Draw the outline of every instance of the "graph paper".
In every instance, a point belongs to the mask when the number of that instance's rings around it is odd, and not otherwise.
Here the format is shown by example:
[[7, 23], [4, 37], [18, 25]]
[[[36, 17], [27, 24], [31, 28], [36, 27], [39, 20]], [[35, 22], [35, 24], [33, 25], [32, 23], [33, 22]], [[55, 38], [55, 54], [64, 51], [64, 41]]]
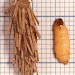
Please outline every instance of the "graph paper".
[[[40, 25], [38, 26], [37, 27], [40, 32], [41, 35], [41, 39], [39, 40], [38, 41], [39, 60], [39, 63], [37, 63], [38, 69], [38, 75], [75, 75], [75, 0], [32, 0], [32, 8], [40, 22]], [[14, 43], [13, 30], [11, 35], [8, 34], [8, 27], [10, 19], [8, 15], [4, 15], [4, 11], [6, 7], [7, 8], [10, 3], [11, 0], [0, 0], [0, 75], [20, 75], [18, 71], [15, 71], [15, 68], [18, 69], [15, 67], [14, 67], [11, 61], [13, 59], [14, 53]], [[71, 48], [70, 49], [71, 54], [70, 55], [70, 60], [68, 64], [67, 65], [63, 65], [63, 64], [58, 62], [54, 57], [53, 52], [53, 40], [52, 29], [53, 23], [55, 19], [56, 18], [62, 18], [64, 20], [67, 27], [69, 31], [70, 43]]]

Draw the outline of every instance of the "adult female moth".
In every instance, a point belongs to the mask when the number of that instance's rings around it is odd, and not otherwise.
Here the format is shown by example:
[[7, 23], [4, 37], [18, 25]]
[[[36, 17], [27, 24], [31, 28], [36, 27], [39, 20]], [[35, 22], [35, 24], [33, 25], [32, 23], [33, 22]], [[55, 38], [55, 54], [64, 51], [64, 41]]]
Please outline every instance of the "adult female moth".
[[68, 30], [66, 26], [65, 25], [65, 24], [61, 18], [59, 18], [55, 20], [53, 26], [53, 39], [54, 39], [53, 43], [54, 43], [53, 47], [55, 54], [56, 57], [59, 62], [66, 64], [68, 63], [70, 56], [70, 41], [68, 33]]

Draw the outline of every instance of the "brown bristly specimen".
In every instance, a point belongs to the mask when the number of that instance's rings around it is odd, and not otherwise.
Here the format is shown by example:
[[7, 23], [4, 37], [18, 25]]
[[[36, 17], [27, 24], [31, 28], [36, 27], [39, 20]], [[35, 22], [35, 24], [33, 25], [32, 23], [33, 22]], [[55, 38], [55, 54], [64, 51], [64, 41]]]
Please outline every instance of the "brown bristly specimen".
[[37, 39], [41, 37], [40, 36], [39, 32], [36, 27], [36, 24], [39, 24], [39, 22], [31, 8], [29, 0], [14, 0], [12, 4], [10, 6], [6, 12], [9, 13], [10, 13], [11, 18], [10, 22], [11, 20], [9, 27], [9, 31], [11, 35], [12, 27], [14, 32], [15, 46], [15, 51], [14, 60], [14, 64], [16, 64], [18, 66], [19, 70], [20, 73], [21, 71], [21, 75], [33, 75], [33, 74], [35, 71], [38, 75], [37, 71], [37, 67], [36, 64], [39, 60], [38, 56], [37, 43]]

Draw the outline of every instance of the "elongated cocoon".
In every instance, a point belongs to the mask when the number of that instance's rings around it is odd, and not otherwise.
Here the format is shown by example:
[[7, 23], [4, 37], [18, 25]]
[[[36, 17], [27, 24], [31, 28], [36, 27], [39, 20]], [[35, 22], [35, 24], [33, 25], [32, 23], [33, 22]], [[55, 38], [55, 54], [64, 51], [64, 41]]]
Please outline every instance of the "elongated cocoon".
[[61, 18], [58, 19], [57, 18], [54, 22], [53, 27], [53, 39], [54, 39], [53, 43], [54, 43], [53, 47], [55, 54], [56, 57], [59, 62], [66, 64], [69, 62], [70, 56], [70, 41], [68, 33], [68, 30], [66, 26], [65, 25], [65, 24]]

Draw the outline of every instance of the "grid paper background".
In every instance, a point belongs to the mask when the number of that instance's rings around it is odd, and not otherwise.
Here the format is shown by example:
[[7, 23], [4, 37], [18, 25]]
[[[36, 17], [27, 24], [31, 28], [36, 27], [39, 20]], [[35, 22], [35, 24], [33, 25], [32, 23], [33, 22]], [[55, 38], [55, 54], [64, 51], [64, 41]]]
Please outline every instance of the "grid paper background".
[[[74, 26], [75, 22], [75, 0], [32, 0], [32, 7], [40, 22], [40, 26], [39, 24], [38, 28], [41, 34], [42, 35], [40, 40], [38, 40], [38, 46], [39, 54], [39, 58], [40, 60], [38, 64], [37, 63], [39, 75], [75, 75], [75, 49], [74, 51], [75, 47], [75, 24]], [[18, 75], [20, 74], [16, 71], [14, 71], [14, 68], [11, 62], [11, 61], [13, 57], [14, 51], [14, 46], [13, 33], [12, 31], [12, 35], [9, 35], [8, 32], [8, 26], [10, 19], [9, 20], [9, 15], [4, 15], [4, 9], [10, 4], [10, 0], [0, 0], [0, 75]], [[63, 19], [65, 21], [66, 25], [69, 30], [70, 39], [71, 45], [70, 51], [71, 53], [70, 58], [70, 62], [66, 65], [65, 65], [58, 63], [58, 61], [54, 58], [53, 54], [52, 45], [53, 47], [52, 28], [53, 20], [54, 22], [55, 18], [59, 18], [59, 17]]]

